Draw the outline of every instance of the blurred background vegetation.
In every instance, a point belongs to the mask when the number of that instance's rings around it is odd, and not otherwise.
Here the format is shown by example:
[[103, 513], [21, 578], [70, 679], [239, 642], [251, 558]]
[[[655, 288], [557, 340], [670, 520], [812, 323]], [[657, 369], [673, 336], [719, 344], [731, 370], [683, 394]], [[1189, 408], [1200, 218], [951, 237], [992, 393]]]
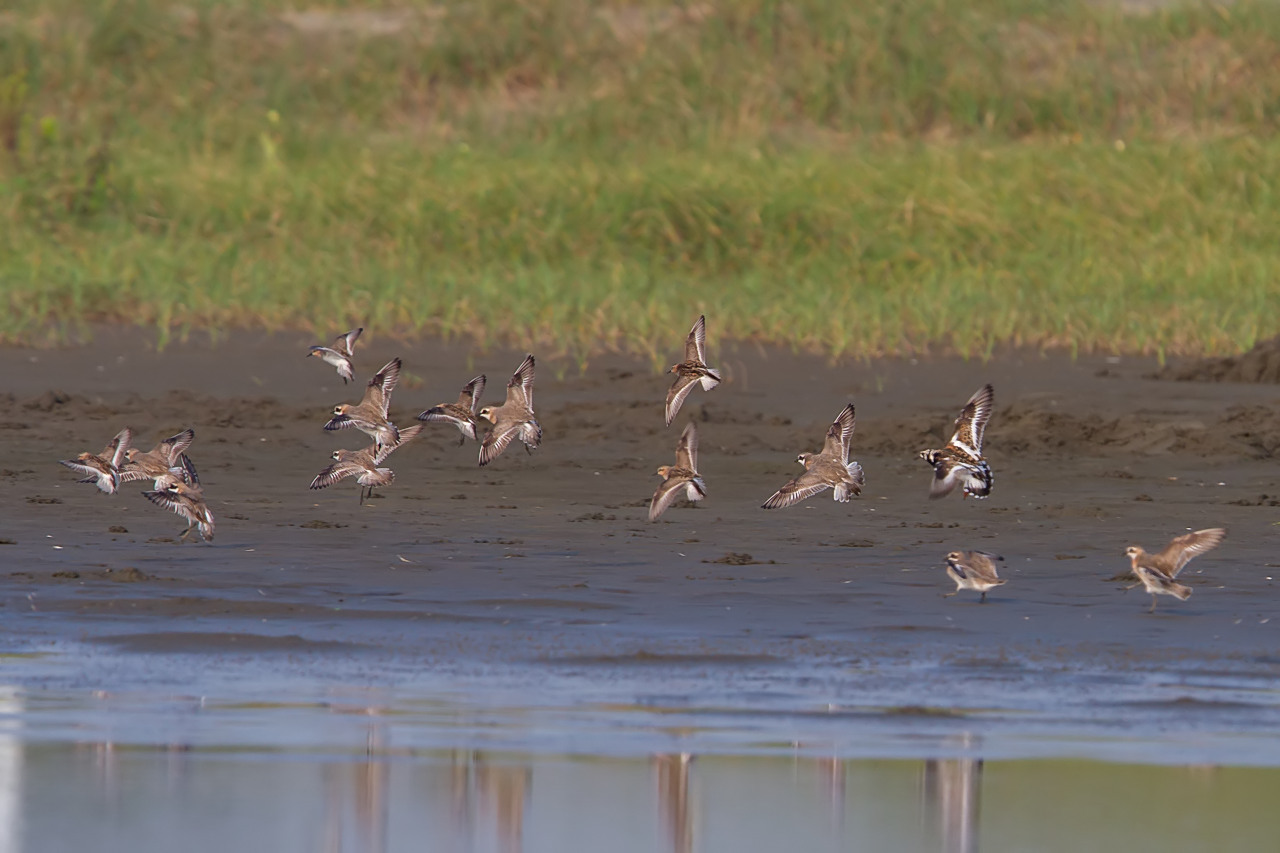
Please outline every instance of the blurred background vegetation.
[[1172, 4], [1151, 0], [924, 0], [680, 2], [462, 1], [426, 5], [357, 1], [10, 0], [0, 16], [0, 341], [59, 342], [96, 322], [136, 322], [167, 336], [197, 328], [304, 327], [325, 338], [358, 323], [383, 334], [466, 336], [579, 354], [612, 348], [669, 356], [698, 312], [708, 313], [711, 334], [855, 356], [932, 351], [985, 355], [1006, 344], [1165, 354], [1235, 351], [1276, 333], [1280, 235], [1280, 3]]

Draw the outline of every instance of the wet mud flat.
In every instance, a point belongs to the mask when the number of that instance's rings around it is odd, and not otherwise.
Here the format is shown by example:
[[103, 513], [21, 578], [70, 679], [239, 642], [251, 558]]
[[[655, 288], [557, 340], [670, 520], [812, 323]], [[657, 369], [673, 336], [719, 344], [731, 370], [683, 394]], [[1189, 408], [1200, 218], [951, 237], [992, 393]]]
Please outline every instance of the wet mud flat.
[[[362, 508], [352, 480], [315, 493], [306, 486], [336, 448], [365, 446], [363, 435], [322, 431], [331, 406], [360, 396], [306, 353], [304, 337], [248, 335], [153, 350], [134, 332], [102, 329], [88, 348], [1, 351], [0, 559], [6, 680], [27, 692], [29, 726], [55, 740], [87, 726], [141, 742], [309, 743], [323, 739], [336, 712], [405, 714], [413, 720], [399, 740], [428, 749], [480, 742], [503, 748], [644, 754], [677, 742], [696, 751], [804, 750], [854, 756], [936, 756], [939, 742], [960, 732], [981, 738], [985, 754], [1008, 757], [1084, 754], [1117, 760], [1280, 764], [1277, 606], [1280, 398], [1269, 384], [1157, 381], [1153, 361], [1007, 353], [988, 363], [953, 360], [838, 362], [740, 344], [711, 345], [726, 382], [712, 393], [695, 392], [671, 430], [661, 426], [667, 379], [651, 364], [615, 355], [579, 365], [540, 358], [535, 403], [546, 439], [531, 457], [516, 445], [487, 468], [443, 426], [390, 457], [398, 479]], [[191, 451], [218, 522], [213, 545], [177, 544], [182, 521], [141, 499], [142, 483], [105, 498], [56, 463], [105, 442], [127, 424], [143, 448], [190, 425], [198, 434]], [[357, 375], [369, 376], [394, 355], [405, 359], [392, 417], [403, 424], [485, 371], [494, 403], [523, 353], [377, 340], [357, 353]], [[931, 471], [914, 453], [944, 441], [961, 403], [988, 380], [998, 395], [987, 441], [996, 484], [989, 501], [926, 500]], [[864, 494], [843, 506], [822, 495], [789, 510], [763, 511], [758, 504], [799, 471], [795, 454], [818, 449], [827, 424], [848, 400], [858, 407], [853, 452], [868, 474]], [[1162, 597], [1155, 615], [1141, 589], [1121, 593], [1125, 545], [1159, 546], [1177, 532], [1224, 525], [1228, 540], [1183, 572], [1194, 593], [1186, 603]], [[697, 420], [708, 498], [695, 510], [678, 504], [653, 525], [645, 519], [658, 465], [672, 463], [681, 422]], [[971, 592], [951, 598], [941, 559], [950, 549], [998, 552], [1007, 581], [980, 606]], [[174, 697], [193, 697], [202, 714], [174, 713]]]

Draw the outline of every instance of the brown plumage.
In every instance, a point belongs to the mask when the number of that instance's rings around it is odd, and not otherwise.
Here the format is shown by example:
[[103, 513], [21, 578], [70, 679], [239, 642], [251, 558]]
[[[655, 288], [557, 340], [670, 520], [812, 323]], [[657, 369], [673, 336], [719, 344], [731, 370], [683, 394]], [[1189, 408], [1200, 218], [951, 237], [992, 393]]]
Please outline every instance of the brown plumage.
[[855, 412], [853, 404], [849, 403], [841, 411], [826, 432], [823, 450], [819, 453], [800, 453], [795, 460], [805, 467], [805, 472], [787, 483], [761, 505], [767, 509], [789, 507], [829, 488], [834, 488], [833, 499], [839, 502], [847, 502], [851, 496], [859, 494], [866, 481], [860, 463], [848, 461], [851, 440], [855, 426]]
[[682, 491], [689, 502], [700, 501], [706, 494], [705, 484], [697, 469], [698, 435], [696, 424], [691, 421], [686, 426], [677, 445], [675, 466], [659, 466], [656, 473], [664, 478], [651, 499], [648, 517], [649, 521], [656, 521], [678, 498]]
[[493, 425], [482, 441], [479, 456], [479, 466], [486, 465], [502, 453], [513, 440], [520, 438], [529, 453], [540, 445], [542, 430], [534, 414], [533, 387], [535, 376], [535, 359], [529, 353], [515, 371], [507, 386], [505, 402], [500, 406], [486, 406], [479, 410], [478, 417], [488, 421]]
[[462, 390], [456, 403], [442, 403], [420, 413], [416, 418], [421, 421], [436, 423], [450, 423], [459, 429], [463, 437], [458, 446], [464, 445], [467, 439], [477, 440], [477, 428], [478, 424], [476, 415], [486, 383], [486, 376], [482, 374], [472, 379]]
[[1003, 557], [980, 551], [952, 551], [946, 557], [946, 570], [948, 575], [957, 585], [956, 591], [946, 594], [942, 597], [950, 597], [956, 595], [961, 589], [972, 589], [981, 593], [980, 603], [985, 603], [986, 594], [988, 590], [1004, 584], [1006, 581], [998, 577], [995, 561], [1003, 561]]
[[336, 430], [354, 427], [371, 436], [378, 445], [396, 445], [399, 440], [399, 430], [388, 419], [390, 400], [397, 383], [401, 367], [401, 359], [395, 358], [384, 366], [369, 382], [359, 405], [341, 404], [334, 408], [332, 419], [323, 426], [327, 430]]
[[963, 496], [981, 498], [989, 496], [993, 482], [993, 474], [982, 453], [985, 429], [993, 409], [994, 395], [993, 387], [987, 383], [969, 399], [955, 423], [955, 432], [945, 448], [919, 451], [919, 457], [934, 467], [935, 475], [930, 490], [930, 499], [945, 497], [958, 485], [963, 485]]
[[61, 464], [85, 476], [79, 483], [94, 483], [104, 494], [115, 494], [121, 483], [120, 468], [130, 447], [132, 439], [132, 432], [128, 427], [119, 432], [100, 454], [81, 452], [74, 460], [59, 460]]
[[686, 340], [684, 361], [671, 366], [667, 372], [676, 374], [677, 378], [669, 390], [665, 406], [666, 425], [670, 426], [685, 400], [696, 384], [701, 384], [702, 390], [711, 390], [721, 382], [720, 374], [707, 366], [705, 359], [705, 315], [701, 315], [695, 322]]

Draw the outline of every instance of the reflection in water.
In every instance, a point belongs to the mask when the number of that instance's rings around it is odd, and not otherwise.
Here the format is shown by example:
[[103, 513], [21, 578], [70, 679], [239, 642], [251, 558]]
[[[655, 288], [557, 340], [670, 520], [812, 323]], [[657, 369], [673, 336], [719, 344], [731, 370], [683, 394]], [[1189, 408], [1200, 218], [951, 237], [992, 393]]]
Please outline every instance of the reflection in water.
[[21, 726], [20, 715], [23, 710], [23, 702], [17, 688], [12, 686], [0, 686], [0, 714], [4, 717], [0, 725], [0, 853], [15, 853], [19, 852], [22, 827], [21, 800], [24, 778], [24, 747], [20, 736]]
[[[388, 849], [388, 829], [390, 765], [386, 759], [385, 730], [380, 726], [371, 726], [368, 732], [365, 758], [361, 761], [325, 764], [324, 769], [325, 813], [323, 850], [327, 853], [345, 853], [348, 849], [362, 853], [385, 853]], [[350, 848], [344, 846], [347, 836], [345, 819], [348, 814], [348, 803], [354, 813], [354, 830]]]
[[943, 853], [974, 853], [977, 849], [977, 830], [983, 762], [979, 759], [965, 758], [925, 761], [922, 773], [922, 790], [926, 811], [932, 814], [938, 829]]
[[689, 773], [692, 756], [688, 753], [654, 755], [652, 763], [655, 771], [660, 818], [670, 843], [670, 849], [675, 853], [692, 853], [692, 826], [689, 790]]
[[496, 830], [500, 849], [506, 853], [513, 853], [522, 849], [524, 814], [531, 786], [532, 768], [527, 765], [491, 764], [486, 762], [482, 753], [476, 752], [473, 769], [479, 810], [490, 817]]

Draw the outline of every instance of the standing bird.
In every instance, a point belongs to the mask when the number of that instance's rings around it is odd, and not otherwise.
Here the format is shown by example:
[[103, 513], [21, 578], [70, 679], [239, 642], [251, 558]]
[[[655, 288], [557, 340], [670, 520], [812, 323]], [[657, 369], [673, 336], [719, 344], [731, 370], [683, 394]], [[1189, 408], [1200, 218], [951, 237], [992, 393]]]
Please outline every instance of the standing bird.
[[980, 603], [985, 603], [987, 590], [1004, 584], [1006, 581], [998, 577], [995, 561], [1003, 561], [1003, 557], [977, 550], [973, 551], [952, 551], [946, 557], [946, 573], [957, 585], [956, 591], [942, 595], [951, 598], [964, 588], [981, 592]]
[[184, 541], [196, 529], [205, 542], [211, 542], [214, 535], [214, 518], [206, 502], [200, 486], [186, 483], [178, 475], [164, 474], [157, 482], [158, 488], [153, 491], [143, 491], [143, 496], [157, 505], [168, 509], [188, 521], [188, 526], [180, 536], [180, 541]]
[[648, 518], [651, 522], [656, 521], [678, 497], [683, 489], [686, 499], [693, 504], [706, 496], [705, 484], [697, 469], [698, 435], [696, 424], [691, 420], [682, 432], [676, 451], [676, 464], [672, 466], [659, 466], [656, 473], [664, 478], [651, 499]]
[[711, 390], [721, 382], [721, 376], [716, 370], [709, 368], [705, 362], [705, 315], [701, 315], [693, 326], [686, 340], [684, 361], [670, 367], [667, 372], [676, 374], [677, 378], [668, 392], [665, 409], [666, 425], [670, 426], [686, 398], [692, 390], [695, 384], [700, 383], [703, 390]]
[[1155, 612], [1158, 594], [1172, 595], [1184, 601], [1190, 596], [1192, 589], [1174, 580], [1191, 559], [1216, 547], [1224, 539], [1226, 531], [1221, 528], [1210, 528], [1175, 537], [1163, 550], [1156, 554], [1149, 554], [1140, 546], [1130, 545], [1124, 553], [1129, 557], [1133, 574], [1138, 578], [1138, 582], [1123, 589], [1128, 590], [1141, 584], [1152, 597], [1152, 605], [1149, 612]]
[[79, 483], [94, 483], [104, 494], [114, 494], [121, 484], [120, 467], [129, 449], [132, 439], [132, 432], [128, 427], [119, 432], [100, 454], [82, 452], [73, 460], [59, 460], [61, 464], [85, 476]]
[[127, 460], [121, 468], [120, 482], [124, 483], [153, 478], [156, 491], [163, 487], [161, 480], [166, 474], [173, 474], [189, 484], [200, 484], [192, 466], [185, 452], [194, 440], [194, 429], [189, 428], [161, 442], [149, 451], [143, 451], [132, 447], [125, 453]]
[[477, 440], [477, 423], [476, 414], [486, 383], [486, 376], [482, 374], [471, 380], [462, 390], [456, 403], [442, 403], [424, 411], [416, 417], [420, 421], [438, 423], [452, 423], [463, 434], [458, 446], [465, 444], [467, 439]]
[[993, 474], [981, 451], [986, 426], [993, 409], [994, 391], [990, 384], [986, 384], [969, 399], [955, 423], [955, 434], [942, 450], [921, 450], [918, 456], [934, 467], [935, 475], [930, 491], [930, 499], [945, 497], [958, 485], [963, 484], [963, 495], [981, 499], [989, 496], [993, 482]]
[[833, 499], [838, 502], [847, 502], [851, 496], [860, 494], [865, 481], [863, 470], [859, 464], [848, 460], [851, 439], [855, 428], [855, 408], [850, 402], [841, 411], [826, 432], [824, 447], [820, 453], [800, 453], [795, 460], [805, 467], [806, 471], [783, 486], [761, 506], [767, 509], [787, 507], [804, 500], [829, 488], [834, 488]]
[[309, 349], [308, 356], [318, 356], [326, 363], [336, 368], [338, 374], [345, 384], [354, 379], [354, 372], [352, 360], [355, 342], [363, 332], [363, 328], [357, 328], [337, 337], [333, 347], [313, 346]]
[[512, 441], [518, 437], [524, 443], [527, 453], [538, 447], [542, 437], [542, 430], [535, 417], [533, 402], [533, 386], [535, 375], [535, 359], [530, 353], [525, 357], [507, 385], [506, 400], [502, 406], [487, 406], [480, 409], [478, 416], [494, 425], [482, 441], [479, 456], [479, 466], [486, 465], [503, 452]]
[[361, 488], [359, 501], [361, 505], [371, 496], [374, 487], [390, 485], [394, 481], [395, 475], [392, 469], [380, 466], [394, 450], [417, 436], [424, 427], [420, 424], [415, 424], [400, 431], [400, 442], [394, 445], [380, 445], [376, 443], [362, 450], [335, 450], [331, 457], [336, 462], [317, 474], [308, 488], [315, 490], [325, 488], [348, 477], [355, 476]]
[[357, 405], [341, 404], [334, 408], [332, 419], [323, 426], [327, 431], [354, 427], [371, 436], [379, 446], [394, 446], [399, 440], [399, 431], [388, 419], [389, 403], [400, 373], [401, 359], [395, 358], [384, 366], [368, 383], [361, 402]]

